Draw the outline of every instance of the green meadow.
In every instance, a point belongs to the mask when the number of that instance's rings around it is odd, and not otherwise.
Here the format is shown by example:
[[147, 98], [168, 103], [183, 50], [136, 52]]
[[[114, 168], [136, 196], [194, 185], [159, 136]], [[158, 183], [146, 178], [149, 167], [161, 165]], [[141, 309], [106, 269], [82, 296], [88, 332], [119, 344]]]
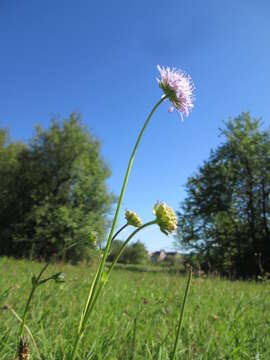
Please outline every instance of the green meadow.
[[[185, 277], [164, 272], [138, 271], [134, 268], [128, 269], [121, 267], [113, 272], [111, 280], [107, 283], [90, 320], [86, 333], [81, 344], [78, 359], [105, 360], [127, 359], [168, 360], [174, 341], [179, 311], [185, 288]], [[183, 326], [176, 359], [245, 359], [266, 360], [270, 359], [270, 284], [266, 283], [232, 281], [214, 278], [193, 277], [185, 313]], [[50, 282], [38, 288], [29, 312], [27, 323], [34, 337], [42, 359], [51, 360], [65, 359], [71, 347], [94, 269], [84, 264], [76, 266], [65, 264], [53, 264], [47, 269], [47, 276], [59, 270], [64, 272], [66, 281], [62, 284]], [[14, 360], [19, 323], [11, 309], [21, 316], [30, 288], [31, 277], [41, 269], [42, 264], [29, 261], [0, 258], [0, 307], [0, 360]], [[30, 340], [31, 360], [38, 358]]]

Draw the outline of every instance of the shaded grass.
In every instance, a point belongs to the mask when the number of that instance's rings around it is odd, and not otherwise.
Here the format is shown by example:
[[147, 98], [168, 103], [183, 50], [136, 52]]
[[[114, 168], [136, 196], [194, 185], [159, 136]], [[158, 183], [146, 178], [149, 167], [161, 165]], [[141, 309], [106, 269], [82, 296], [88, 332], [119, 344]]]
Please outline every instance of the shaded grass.
[[[113, 273], [110, 281], [106, 286], [98, 302], [81, 345], [79, 358], [85, 360], [112, 360], [120, 359], [135, 360], [143, 359], [164, 360], [168, 359], [174, 343], [179, 310], [185, 287], [185, 278], [172, 274], [157, 272], [133, 272], [119, 269]], [[228, 281], [220, 279], [198, 279], [193, 279], [187, 304], [183, 326], [176, 359], [247, 359], [270, 360], [270, 285], [252, 282]], [[49, 275], [57, 271], [63, 271], [66, 275], [66, 284], [49, 283], [38, 289], [29, 312], [27, 324], [33, 333], [43, 359], [50, 360], [62, 360], [71, 348], [82, 307], [83, 307], [93, 269], [83, 266], [59, 265], [50, 265], [48, 271]], [[28, 261], [0, 258], [0, 307], [8, 303], [21, 316], [30, 287], [31, 276], [39, 271], [42, 264]], [[0, 360], [12, 360], [17, 339], [18, 322], [8, 310], [0, 310]]]

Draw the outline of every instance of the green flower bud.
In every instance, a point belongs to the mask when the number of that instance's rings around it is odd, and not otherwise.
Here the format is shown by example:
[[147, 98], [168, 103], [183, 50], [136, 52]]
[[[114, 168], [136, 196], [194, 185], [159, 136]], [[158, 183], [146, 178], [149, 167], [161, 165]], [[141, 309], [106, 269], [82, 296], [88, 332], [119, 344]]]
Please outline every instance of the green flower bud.
[[157, 202], [154, 207], [153, 211], [155, 216], [156, 216], [157, 223], [159, 226], [161, 231], [167, 235], [175, 231], [177, 227], [177, 219], [175, 214], [172, 208], [171, 208], [165, 203], [163, 203]]
[[53, 279], [54, 279], [56, 283], [61, 283], [65, 282], [65, 277], [64, 273], [60, 272], [58, 273], [57, 273], [53, 275]]
[[139, 227], [142, 226], [142, 223], [140, 218], [137, 213], [136, 213], [132, 211], [126, 210], [125, 214], [125, 218], [126, 218], [128, 224], [135, 227]]
[[89, 238], [90, 242], [93, 246], [96, 246], [97, 244], [97, 235], [95, 231], [91, 231], [89, 234]]

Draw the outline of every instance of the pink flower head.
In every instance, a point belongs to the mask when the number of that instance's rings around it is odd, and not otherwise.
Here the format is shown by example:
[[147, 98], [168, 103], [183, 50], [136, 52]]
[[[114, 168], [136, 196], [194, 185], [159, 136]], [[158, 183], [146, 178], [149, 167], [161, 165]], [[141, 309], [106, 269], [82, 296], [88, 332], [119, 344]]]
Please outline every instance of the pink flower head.
[[169, 108], [169, 112], [172, 112], [175, 107], [180, 114], [183, 119], [183, 112], [187, 117], [190, 111], [193, 107], [194, 96], [193, 95], [194, 86], [191, 77], [180, 70], [162, 67], [161, 68], [159, 64], [157, 67], [160, 73], [161, 79], [158, 79], [159, 86], [163, 91], [166, 97], [170, 100], [171, 104]]

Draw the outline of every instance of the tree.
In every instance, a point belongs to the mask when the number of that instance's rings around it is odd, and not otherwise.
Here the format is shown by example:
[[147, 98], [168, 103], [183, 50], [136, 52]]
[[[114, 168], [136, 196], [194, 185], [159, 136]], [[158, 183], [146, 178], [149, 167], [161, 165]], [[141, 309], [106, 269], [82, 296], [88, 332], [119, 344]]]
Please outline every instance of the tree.
[[[147, 251], [144, 244], [139, 241], [135, 242], [127, 245], [123, 253], [119, 259], [118, 263], [131, 264], [141, 264], [147, 261], [148, 259]], [[120, 240], [114, 240], [111, 247], [110, 253], [108, 257], [108, 261], [112, 262], [116, 257], [120, 250], [124, 242]]]
[[260, 129], [260, 121], [256, 119], [252, 120], [249, 113], [242, 113], [239, 117], [229, 120], [221, 132], [225, 137], [225, 142], [212, 152], [209, 158], [199, 169], [195, 175], [189, 178], [186, 186], [187, 190], [187, 195], [178, 214], [178, 244], [187, 248], [197, 254], [204, 269], [218, 270], [223, 274], [239, 276], [256, 276], [263, 271], [270, 271], [270, 239], [269, 235], [270, 217], [270, 132]]
[[[2, 182], [4, 175], [0, 169], [1, 188], [12, 195], [12, 199], [3, 199], [4, 206], [0, 210], [0, 218], [5, 216], [6, 220], [0, 229], [1, 254], [19, 256], [27, 256], [32, 255], [45, 258], [56, 257], [72, 244], [77, 241], [77, 246], [69, 248], [65, 253], [66, 258], [79, 259], [86, 254], [88, 249], [94, 246], [94, 232], [98, 241], [103, 240], [108, 222], [107, 215], [114, 198], [107, 190], [106, 181], [110, 174], [109, 169], [100, 155], [100, 142], [89, 133], [83, 125], [79, 114], [74, 113], [67, 119], [61, 120], [52, 120], [50, 128], [46, 131], [37, 125], [35, 135], [27, 146], [22, 147], [15, 157], [17, 166], [12, 172], [7, 171], [9, 180], [8, 185]], [[7, 151], [8, 147], [3, 147]]]
[[132, 264], [140, 264], [145, 263], [148, 259], [147, 251], [144, 244], [141, 242], [140, 241], [136, 241], [128, 246], [125, 252], [124, 252], [122, 261], [125, 263]]
[[14, 189], [18, 189], [16, 183], [18, 180], [18, 173], [19, 163], [18, 159], [20, 154], [26, 147], [24, 144], [17, 142], [11, 142], [10, 139], [8, 129], [0, 129], [0, 220], [0, 254], [8, 254], [11, 245], [9, 241], [12, 237], [10, 224], [16, 221], [17, 216], [16, 205], [18, 200], [14, 191]]
[[[119, 254], [121, 248], [124, 243], [124, 241], [116, 239], [112, 242], [110, 252], [107, 259], [109, 262], [113, 262], [118, 254]], [[120, 257], [119, 262], [121, 262], [122, 257]]]

